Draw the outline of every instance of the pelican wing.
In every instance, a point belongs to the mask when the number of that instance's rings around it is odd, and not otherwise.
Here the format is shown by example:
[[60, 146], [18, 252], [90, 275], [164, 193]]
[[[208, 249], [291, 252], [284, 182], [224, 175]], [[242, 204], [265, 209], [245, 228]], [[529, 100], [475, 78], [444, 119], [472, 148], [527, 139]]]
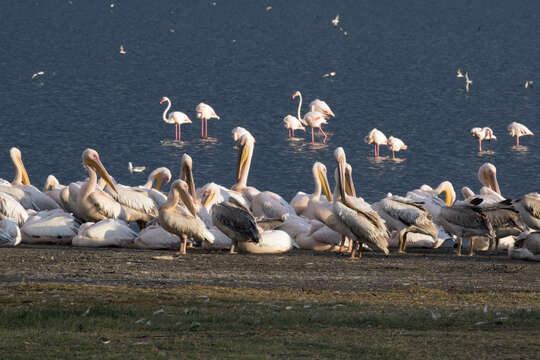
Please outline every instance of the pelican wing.
[[118, 186], [116, 193], [107, 186], [105, 190], [112, 198], [122, 205], [130, 208], [136, 211], [142, 212], [154, 217], [158, 215], [158, 208], [155, 202], [149, 197], [148, 192], [140, 189], [123, 186]]
[[225, 202], [214, 205], [212, 209], [212, 220], [215, 226], [231, 239], [238, 241], [251, 241], [258, 242], [259, 238], [259, 233], [255, 219], [250, 213], [227, 202]]
[[112, 198], [105, 193], [97, 189], [88, 196], [88, 200], [97, 212], [101, 214], [107, 218], [116, 218], [120, 217], [122, 213], [122, 209], [121, 205]]
[[527, 194], [522, 197], [519, 201], [522, 207], [535, 218], [540, 218], [540, 196], [536, 193], [530, 193], [532, 194]]
[[0, 192], [0, 213], [7, 217], [12, 219], [20, 226], [25, 223], [28, 218], [28, 214], [22, 205], [14, 198], [10, 195], [6, 193]]

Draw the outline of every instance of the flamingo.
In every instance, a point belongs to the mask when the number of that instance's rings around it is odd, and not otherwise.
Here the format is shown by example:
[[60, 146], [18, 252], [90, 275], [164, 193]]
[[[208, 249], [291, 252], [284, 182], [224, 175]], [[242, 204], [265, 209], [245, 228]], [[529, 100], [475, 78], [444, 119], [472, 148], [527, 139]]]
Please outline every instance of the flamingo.
[[302, 95], [300, 91], [296, 91], [292, 96], [292, 100], [298, 96], [300, 99], [297, 112], [298, 118], [304, 126], [305, 125], [311, 127], [312, 143], [314, 145], [314, 136], [313, 129], [318, 128], [320, 133], [322, 133], [324, 137], [323, 139], [323, 143], [326, 143], [327, 135], [322, 129], [322, 124], [327, 124], [326, 115], [323, 113], [316, 111], [311, 111], [305, 114], [303, 118], [301, 117]]
[[326, 102], [319, 99], [314, 99], [309, 105], [310, 110], [322, 113], [327, 117], [331, 117], [329, 116], [335, 117], [335, 115]]
[[294, 137], [294, 131], [296, 130], [300, 130], [305, 131], [305, 128], [300, 121], [300, 120], [292, 115], [287, 115], [283, 120], [284, 124], [284, 127], [288, 129], [289, 133], [289, 139], [291, 136], [291, 130], [292, 132], [292, 137]]
[[387, 143], [387, 139], [385, 135], [379, 130], [375, 128], [373, 128], [365, 138], [365, 142], [368, 144], [373, 144], [374, 146], [374, 154], [375, 158], [380, 156], [379, 149], [380, 145], [386, 145]]
[[201, 119], [201, 136], [202, 138], [206, 138], [208, 137], [207, 130], [207, 120], [212, 118], [219, 119], [221, 118], [215, 113], [215, 112], [213, 108], [209, 105], [204, 103], [200, 103], [196, 108], [197, 118]]
[[485, 140], [491, 141], [492, 140], [496, 140], [496, 137], [493, 132], [491, 128], [487, 127], [482, 128], [476, 127], [472, 128], [470, 132], [472, 136], [478, 138], [479, 150], [479, 152], [482, 152], [482, 141]]
[[167, 97], [163, 97], [160, 102], [161, 105], [164, 102], [169, 102], [162, 116], [163, 121], [169, 124], [175, 124], [175, 141], [181, 141], [181, 125], [187, 123], [193, 123], [186, 114], [182, 112], [176, 111], [169, 113], [168, 118], [166, 115], [169, 110], [171, 106], [171, 100]]
[[392, 159], [395, 159], [395, 152], [400, 152], [398, 151], [407, 149], [407, 146], [401, 139], [390, 136], [387, 140], [387, 144], [388, 148], [392, 151]]
[[513, 123], [509, 124], [507, 129], [509, 133], [510, 136], [516, 137], [516, 143], [515, 148], [519, 147], [519, 138], [520, 136], [529, 135], [533, 135], [535, 134], [524, 125], [520, 123], [515, 122], [511, 122]]

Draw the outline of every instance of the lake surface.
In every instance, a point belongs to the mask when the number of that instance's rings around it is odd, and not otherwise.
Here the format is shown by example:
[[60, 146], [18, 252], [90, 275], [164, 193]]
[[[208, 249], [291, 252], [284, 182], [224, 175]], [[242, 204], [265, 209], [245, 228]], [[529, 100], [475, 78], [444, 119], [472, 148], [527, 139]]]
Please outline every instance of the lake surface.
[[[540, 2], [536, 1], [317, 1], [201, 1], [51, 1], [4, 2], [0, 11], [0, 118], [1, 124], [0, 177], [11, 179], [14, 172], [9, 156], [9, 147], [19, 146], [32, 183], [41, 188], [48, 174], [54, 174], [65, 184], [87, 176], [81, 164], [81, 152], [88, 147], [96, 149], [108, 170], [121, 184], [142, 184], [149, 172], [131, 175], [128, 170], [128, 161], [151, 168], [166, 166], [178, 177], [182, 153], [192, 155], [197, 185], [212, 181], [228, 186], [233, 184], [237, 156], [230, 131], [236, 126], [246, 127], [256, 138], [255, 152], [248, 184], [263, 190], [275, 191], [289, 200], [298, 190], [312, 192], [311, 166], [316, 160], [326, 164], [333, 184], [334, 148], [343, 146], [351, 163], [358, 194], [369, 201], [376, 201], [388, 192], [402, 194], [425, 183], [435, 186], [445, 179], [453, 182], [457, 190], [466, 185], [479, 189], [476, 173], [480, 165], [488, 160], [497, 166], [501, 190], [508, 198], [539, 189], [540, 137], [521, 137], [522, 151], [512, 150], [514, 139], [507, 135], [506, 126], [513, 121], [524, 123], [534, 132], [539, 131], [540, 65], [538, 47], [540, 40]], [[326, 145], [310, 145], [310, 133], [296, 132], [306, 140], [289, 141], [282, 120], [286, 114], [296, 114], [297, 102], [290, 97], [297, 90], [303, 91], [305, 113], [309, 102], [317, 97], [326, 101], [337, 115], [323, 128], [330, 134]], [[403, 140], [410, 148], [399, 153], [402, 162], [372, 160], [372, 147], [364, 143], [364, 138], [373, 127]], [[162, 122], [163, 105], [158, 104], [163, 95], [172, 99], [172, 109], [187, 113], [194, 123], [182, 126], [183, 144], [174, 144], [174, 126]], [[211, 105], [222, 119], [208, 121], [208, 135], [216, 140], [200, 140], [200, 121], [196, 119], [195, 106], [202, 101]], [[476, 141], [468, 132], [475, 126], [491, 126], [498, 140], [483, 146], [493, 153], [478, 154]], [[455, 78], [458, 67], [470, 72], [473, 83], [470, 93], [464, 91], [464, 78]], [[535, 80], [538, 87], [524, 89], [525, 80]], [[339, 13], [341, 20], [337, 28], [330, 21]], [[324, 78], [323, 74], [336, 72], [336, 76]], [[381, 147], [382, 156], [388, 156], [387, 148]], [[119, 54], [122, 43], [127, 53]], [[31, 77], [40, 70], [44, 75]]]

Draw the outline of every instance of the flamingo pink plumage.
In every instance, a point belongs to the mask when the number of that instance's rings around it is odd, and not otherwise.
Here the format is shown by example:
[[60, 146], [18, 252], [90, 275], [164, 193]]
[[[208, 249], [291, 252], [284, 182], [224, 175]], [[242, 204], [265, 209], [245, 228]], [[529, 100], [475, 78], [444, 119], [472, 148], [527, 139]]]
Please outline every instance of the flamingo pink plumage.
[[177, 141], [181, 141], [181, 125], [187, 123], [193, 123], [186, 114], [182, 112], [176, 111], [170, 112], [167, 117], [167, 113], [171, 106], [171, 100], [167, 97], [163, 97], [160, 102], [161, 105], [164, 102], [169, 102], [162, 116], [163, 121], [169, 124], [175, 124], [175, 138]]

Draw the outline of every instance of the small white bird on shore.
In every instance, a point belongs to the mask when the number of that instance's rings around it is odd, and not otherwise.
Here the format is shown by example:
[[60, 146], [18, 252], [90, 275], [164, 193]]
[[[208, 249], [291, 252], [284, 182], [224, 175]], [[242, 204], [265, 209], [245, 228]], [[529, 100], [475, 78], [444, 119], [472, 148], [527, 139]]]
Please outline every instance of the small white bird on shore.
[[132, 166], [134, 165], [130, 162], [128, 162], [128, 166], [130, 173], [139, 172], [144, 172], [146, 168], [146, 166]]

